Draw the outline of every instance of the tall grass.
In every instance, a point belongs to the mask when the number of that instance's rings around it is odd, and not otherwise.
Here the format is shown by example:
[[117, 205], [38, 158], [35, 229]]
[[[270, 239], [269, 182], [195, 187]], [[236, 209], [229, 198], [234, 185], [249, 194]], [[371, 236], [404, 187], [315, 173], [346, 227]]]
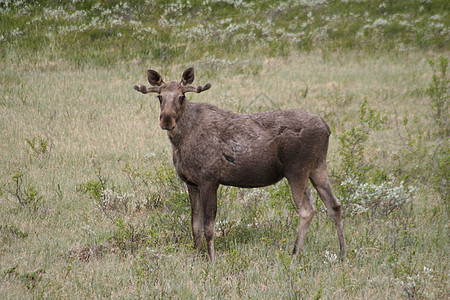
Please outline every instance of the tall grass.
[[[418, 51], [406, 55], [361, 58], [356, 52], [324, 59], [321, 55], [296, 53], [288, 58], [260, 61], [257, 74], [250, 71], [236, 74], [232, 67], [207, 79], [198, 71], [199, 82], [211, 81], [214, 87], [209, 94], [194, 95], [192, 100], [209, 102], [235, 111], [272, 109], [274, 104], [281, 108], [298, 107], [328, 117], [334, 132], [330, 147], [330, 169], [337, 174], [345, 152], [340, 151], [338, 137], [361, 122], [354, 118], [366, 98], [369, 106], [387, 117], [386, 125], [368, 135], [364, 156], [375, 168], [398, 178], [383, 187], [381, 178], [370, 177], [345, 191], [371, 193], [378, 189], [382, 198], [369, 198], [375, 201], [395, 200], [399, 191], [409, 199], [387, 215], [382, 202], [371, 202], [368, 211], [357, 211], [344, 220], [350, 251], [348, 259], [342, 264], [337, 261], [338, 248], [333, 226], [318, 201], [319, 213], [308, 235], [304, 254], [301, 260], [290, 265], [290, 253], [298, 221], [291, 202], [288, 188], [283, 182], [274, 187], [258, 190], [221, 189], [217, 225], [217, 261], [210, 263], [193, 253], [189, 224], [189, 207], [185, 188], [176, 178], [171, 166], [169, 144], [157, 121], [158, 109], [156, 99], [136, 95], [130, 86], [145, 79], [145, 70], [138, 66], [118, 66], [110, 68], [86, 67], [82, 69], [67, 67], [44, 71], [8, 69], [9, 76], [27, 84], [25, 101], [2, 84], [2, 161], [1, 176], [2, 294], [8, 297], [39, 296], [64, 297], [136, 297], [140, 296], [190, 298], [206, 297], [367, 298], [417, 297], [440, 298], [446, 295], [448, 261], [444, 259], [449, 242], [441, 237], [448, 219], [448, 202], [432, 190], [433, 182], [409, 173], [411, 169], [427, 176], [427, 164], [419, 157], [410, 158], [401, 138], [417, 139], [419, 133], [410, 128], [432, 129], [435, 125], [426, 91], [433, 75], [426, 57]], [[40, 199], [35, 210], [23, 207], [14, 196], [15, 176], [22, 174], [22, 189], [32, 188]], [[45, 152], [31, 146], [29, 141], [51, 145]], [[401, 180], [406, 180], [403, 187], [414, 186], [414, 195], [398, 189]], [[180, 71], [174, 67], [165, 78], [178, 78]], [[435, 145], [430, 137], [422, 147]], [[249, 63], [242, 68], [254, 68], [254, 62]], [[343, 178], [336, 177], [336, 189]], [[409, 123], [404, 125], [402, 118], [409, 118]], [[35, 279], [25, 275], [35, 272]], [[368, 181], [373, 186], [363, 187]]]
[[[185, 298], [394, 299], [448, 299], [448, 225], [449, 215], [448, 186], [448, 23], [446, 1], [292, 1], [284, 3], [207, 0], [170, 2], [144, 1], [118, 2], [114, 1], [30, 2], [0, 2], [0, 39], [1, 59], [0, 90], [0, 298]], [[220, 187], [216, 237], [217, 258], [213, 263], [194, 252], [190, 232], [190, 208], [185, 186], [178, 180], [172, 166], [170, 143], [158, 124], [159, 107], [156, 98], [137, 94], [131, 86], [144, 82], [147, 64], [161, 72], [166, 80], [178, 80], [187, 64], [196, 68], [196, 83], [212, 82], [209, 92], [190, 96], [191, 101], [211, 103], [234, 112], [253, 112], [297, 107], [324, 117], [333, 131], [328, 156], [333, 188], [345, 207], [344, 228], [350, 251], [343, 263], [337, 261], [338, 244], [333, 225], [317, 195], [313, 194], [319, 212], [309, 231], [301, 260], [292, 262], [291, 253], [298, 222], [287, 183], [283, 181], [271, 187], [250, 190]]]

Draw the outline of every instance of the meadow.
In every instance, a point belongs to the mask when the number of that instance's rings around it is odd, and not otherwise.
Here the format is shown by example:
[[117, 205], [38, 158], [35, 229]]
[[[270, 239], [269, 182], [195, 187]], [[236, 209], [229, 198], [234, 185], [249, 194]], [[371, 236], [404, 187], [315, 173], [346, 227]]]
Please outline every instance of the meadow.
[[[259, 1], [226, 0], [154, 1], [75, 0], [71, 1], [0, 1], [0, 299], [49, 298], [74, 299], [84, 298], [141, 299], [449, 299], [449, 280], [449, 122], [448, 115], [449, 5], [446, 1], [327, 1], [323, 0]], [[210, 91], [188, 95], [190, 101], [210, 103], [235, 112], [248, 113], [296, 107], [322, 116], [332, 129], [328, 159], [329, 173], [334, 191], [343, 205], [348, 254], [341, 263], [334, 225], [315, 191], [313, 195], [318, 212], [308, 233], [301, 259], [291, 258], [298, 220], [287, 182], [282, 181], [273, 186], [259, 189], [220, 188], [216, 231], [216, 258], [213, 262], [193, 250], [190, 227], [190, 207], [186, 188], [176, 175], [172, 165], [170, 143], [159, 125], [159, 106], [155, 95], [143, 95], [133, 90], [133, 84], [146, 84], [146, 69], [155, 69], [167, 80], [179, 80], [183, 71], [192, 65], [196, 72], [195, 85], [212, 84]]]

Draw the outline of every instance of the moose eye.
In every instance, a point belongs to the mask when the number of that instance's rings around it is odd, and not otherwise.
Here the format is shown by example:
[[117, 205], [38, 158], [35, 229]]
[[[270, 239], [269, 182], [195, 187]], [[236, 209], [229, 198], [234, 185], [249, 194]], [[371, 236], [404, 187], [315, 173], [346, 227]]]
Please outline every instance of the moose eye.
[[185, 99], [185, 97], [186, 96], [183, 95], [179, 96], [179, 99], [180, 103], [183, 103]]

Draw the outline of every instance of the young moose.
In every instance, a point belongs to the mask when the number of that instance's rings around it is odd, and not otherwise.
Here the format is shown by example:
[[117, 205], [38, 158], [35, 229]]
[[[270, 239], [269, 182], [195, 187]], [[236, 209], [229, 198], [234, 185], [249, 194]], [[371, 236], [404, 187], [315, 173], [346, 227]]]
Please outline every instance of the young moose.
[[204, 86], [193, 87], [189, 85], [194, 81], [194, 68], [189, 68], [183, 72], [181, 82], [173, 81], [165, 83], [158, 72], [151, 70], [146, 71], [151, 87], [134, 85], [134, 89], [144, 94], [152, 92], [157, 93], [160, 104], [160, 127], [167, 132], [173, 151], [173, 161], [178, 175], [187, 184], [191, 205], [191, 220], [194, 248], [200, 249], [202, 231], [206, 239], [209, 258], [214, 258], [214, 244], [215, 222], [217, 207], [217, 191], [219, 184], [248, 188], [262, 187], [273, 184], [286, 177], [289, 182], [300, 219], [298, 233], [293, 251], [293, 255], [300, 255], [307, 231], [316, 211], [309, 193], [308, 180], [309, 178], [325, 204], [329, 215], [334, 220], [340, 245], [341, 258], [345, 255], [346, 245], [343, 230], [341, 207], [331, 189], [327, 172], [326, 158], [330, 133], [329, 128], [323, 119], [315, 115], [299, 110], [282, 110], [252, 114], [237, 114], [223, 110], [210, 104], [189, 102], [184, 95], [188, 92], [200, 93], [212, 87], [209, 83]]

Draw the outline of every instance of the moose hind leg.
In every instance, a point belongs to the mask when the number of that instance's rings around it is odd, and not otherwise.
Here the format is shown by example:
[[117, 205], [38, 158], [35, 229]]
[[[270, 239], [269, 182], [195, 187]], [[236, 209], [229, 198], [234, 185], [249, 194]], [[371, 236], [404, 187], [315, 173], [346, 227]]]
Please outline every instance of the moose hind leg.
[[299, 225], [298, 232], [296, 240], [293, 251], [293, 256], [300, 256], [304, 243], [306, 235], [316, 211], [311, 198], [308, 185], [308, 177], [298, 179], [293, 179], [289, 180], [291, 188], [293, 198], [297, 208], [300, 220]]
[[338, 238], [340, 245], [340, 256], [342, 260], [346, 253], [346, 243], [343, 229], [342, 212], [341, 204], [339, 202], [336, 198], [333, 192], [329, 181], [327, 168], [325, 164], [321, 164], [321, 165], [312, 171], [310, 175], [310, 179], [318, 193], [325, 205], [327, 209], [328, 214], [332, 219], [334, 221]]

